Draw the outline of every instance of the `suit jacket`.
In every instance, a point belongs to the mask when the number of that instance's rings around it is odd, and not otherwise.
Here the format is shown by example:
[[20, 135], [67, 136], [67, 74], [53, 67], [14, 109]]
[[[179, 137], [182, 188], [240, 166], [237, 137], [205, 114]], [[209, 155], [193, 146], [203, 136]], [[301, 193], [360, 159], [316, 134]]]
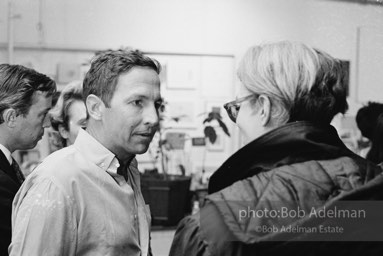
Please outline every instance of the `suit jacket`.
[[1, 150], [0, 151], [0, 255], [8, 255], [8, 247], [11, 241], [11, 223], [12, 203], [13, 199], [21, 185], [17, 178], [16, 174], [14, 170]]

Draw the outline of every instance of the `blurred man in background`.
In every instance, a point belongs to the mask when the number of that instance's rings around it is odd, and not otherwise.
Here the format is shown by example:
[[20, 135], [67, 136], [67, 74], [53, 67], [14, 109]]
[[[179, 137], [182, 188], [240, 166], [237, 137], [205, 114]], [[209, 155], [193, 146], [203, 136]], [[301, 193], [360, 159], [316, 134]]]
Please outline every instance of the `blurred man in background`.
[[356, 116], [356, 121], [357, 125], [360, 130], [363, 137], [368, 139], [368, 146], [360, 150], [360, 155], [373, 162], [378, 164], [383, 162], [383, 104], [376, 102], [368, 102], [368, 104], [359, 109]]

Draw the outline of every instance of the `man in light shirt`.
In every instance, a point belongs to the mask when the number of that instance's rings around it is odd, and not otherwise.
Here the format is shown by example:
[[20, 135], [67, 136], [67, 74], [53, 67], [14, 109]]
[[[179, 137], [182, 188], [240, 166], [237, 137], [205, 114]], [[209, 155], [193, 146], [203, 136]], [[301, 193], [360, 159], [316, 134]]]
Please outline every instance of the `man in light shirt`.
[[13, 229], [12, 243], [9, 248], [10, 255], [128, 255], [151, 255], [149, 240], [150, 212], [144, 202], [140, 189], [140, 182], [135, 155], [146, 152], [159, 123], [159, 110], [162, 104], [160, 92], [159, 63], [137, 51], [118, 50], [101, 53], [93, 59], [90, 69], [84, 78], [83, 95], [89, 116], [86, 130], [80, 130], [74, 144], [56, 152], [46, 158], [26, 180], [14, 200], [12, 217]]
[[56, 90], [55, 82], [43, 74], [39, 73], [34, 70], [18, 65], [0, 64], [0, 239], [0, 255], [8, 255], [8, 247], [11, 241], [11, 221], [12, 201], [16, 193], [25, 179], [18, 165], [11, 155], [15, 150], [24, 150], [34, 148], [44, 133], [44, 128], [50, 125], [48, 114], [52, 104], [52, 95]]

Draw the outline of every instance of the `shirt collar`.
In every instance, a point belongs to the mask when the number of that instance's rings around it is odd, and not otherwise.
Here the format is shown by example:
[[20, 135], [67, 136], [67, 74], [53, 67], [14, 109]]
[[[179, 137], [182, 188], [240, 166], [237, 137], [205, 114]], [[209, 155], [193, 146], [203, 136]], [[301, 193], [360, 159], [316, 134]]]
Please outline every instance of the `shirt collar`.
[[113, 173], [117, 173], [117, 168], [119, 167], [119, 163], [117, 157], [86, 131], [82, 129], [80, 129], [77, 137], [73, 145], [77, 149], [89, 160], [98, 166], [105, 171], [111, 172]]
[[0, 149], [4, 154], [8, 161], [11, 166], [13, 161], [12, 158], [11, 153], [4, 145], [0, 144]]

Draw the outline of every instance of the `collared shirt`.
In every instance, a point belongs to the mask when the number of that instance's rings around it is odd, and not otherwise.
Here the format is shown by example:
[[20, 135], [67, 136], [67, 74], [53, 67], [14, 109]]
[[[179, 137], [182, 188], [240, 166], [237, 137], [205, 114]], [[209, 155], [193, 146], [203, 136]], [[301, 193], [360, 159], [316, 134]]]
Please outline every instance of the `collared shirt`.
[[3, 153], [7, 159], [10, 165], [12, 164], [12, 158], [11, 153], [4, 145], [0, 144], [0, 149]]
[[128, 181], [121, 175], [117, 174], [118, 161], [114, 154], [107, 149], [85, 131], [80, 130], [77, 139], [73, 145], [53, 153], [44, 160], [27, 179], [17, 194], [13, 203], [12, 224], [13, 235], [11, 244], [9, 248], [10, 255], [107, 255], [149, 255], [149, 235], [150, 215], [149, 210], [145, 205], [140, 189], [139, 173], [137, 167], [137, 163], [134, 159], [128, 167]]

